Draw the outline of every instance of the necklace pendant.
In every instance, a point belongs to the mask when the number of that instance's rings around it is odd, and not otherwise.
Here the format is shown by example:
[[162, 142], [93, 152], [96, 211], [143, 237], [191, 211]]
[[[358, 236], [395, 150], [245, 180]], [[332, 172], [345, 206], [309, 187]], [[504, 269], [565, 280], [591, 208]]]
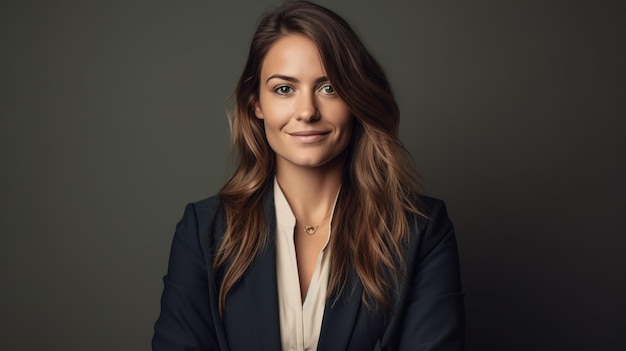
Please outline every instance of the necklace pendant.
[[316, 232], [316, 228], [312, 226], [305, 226], [304, 231], [309, 235], [314, 235]]

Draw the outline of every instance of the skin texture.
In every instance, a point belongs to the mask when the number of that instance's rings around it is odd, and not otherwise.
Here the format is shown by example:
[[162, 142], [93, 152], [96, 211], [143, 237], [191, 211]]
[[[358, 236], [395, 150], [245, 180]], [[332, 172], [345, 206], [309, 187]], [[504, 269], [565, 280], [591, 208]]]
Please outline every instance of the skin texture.
[[[287, 35], [276, 42], [268, 52], [262, 64], [258, 100], [255, 106], [255, 115], [264, 122], [266, 135], [269, 145], [276, 154], [276, 177], [296, 218], [294, 237], [302, 300], [304, 300], [320, 253], [328, 241], [328, 222], [333, 203], [341, 183], [344, 161], [344, 151], [350, 142], [353, 128], [353, 118], [348, 107], [336, 92], [328, 79], [317, 46], [309, 39], [300, 35]], [[303, 231], [306, 225], [319, 226], [315, 235], [308, 235]]]

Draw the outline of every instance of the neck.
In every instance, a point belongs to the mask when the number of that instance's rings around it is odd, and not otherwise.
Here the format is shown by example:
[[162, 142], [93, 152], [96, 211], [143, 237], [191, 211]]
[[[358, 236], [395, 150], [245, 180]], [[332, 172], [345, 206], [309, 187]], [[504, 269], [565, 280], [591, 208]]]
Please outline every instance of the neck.
[[276, 175], [277, 181], [295, 216], [304, 225], [315, 225], [324, 220], [331, 212], [338, 192], [341, 185], [343, 173], [343, 160], [336, 160], [329, 164], [319, 167], [312, 168], [300, 167], [290, 164], [281, 164], [277, 161]]

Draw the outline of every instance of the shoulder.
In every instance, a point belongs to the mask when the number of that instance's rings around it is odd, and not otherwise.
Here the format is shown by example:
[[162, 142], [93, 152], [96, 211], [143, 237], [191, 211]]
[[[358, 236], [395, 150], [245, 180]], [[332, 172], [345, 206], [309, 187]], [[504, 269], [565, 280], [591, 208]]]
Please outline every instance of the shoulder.
[[423, 216], [418, 216], [417, 221], [421, 231], [430, 227], [443, 224], [450, 221], [446, 205], [444, 201], [440, 199], [428, 196], [421, 196], [418, 205], [418, 207], [423, 214]]
[[212, 195], [212, 196], [202, 199], [198, 201], [192, 202], [188, 204], [188, 208], [189, 206], [193, 207], [197, 214], [201, 216], [211, 215], [212, 213], [216, 212], [221, 205], [221, 201], [219, 195]]
[[191, 247], [198, 249], [198, 254], [206, 255], [208, 253], [215, 250], [221, 240], [224, 230], [223, 207], [220, 199], [218, 195], [213, 196], [197, 201], [189, 203], [186, 206], [182, 217], [176, 227], [176, 236]]
[[216, 195], [194, 202], [188, 203], [185, 208], [182, 218], [178, 224], [177, 229], [182, 228], [191, 229], [194, 227], [205, 227], [203, 224], [207, 223], [220, 212], [221, 202], [218, 195]]
[[206, 223], [210, 221], [223, 212], [222, 202], [219, 195], [214, 195], [198, 201], [193, 202], [187, 205], [192, 207], [194, 212], [197, 217], [199, 222]]
[[446, 211], [446, 206], [444, 201], [440, 199], [433, 197], [422, 195], [424, 196], [420, 196], [418, 207], [429, 217], [433, 213], [440, 213], [440, 211]]
[[425, 216], [418, 216], [416, 220], [416, 238], [419, 244], [418, 253], [418, 260], [422, 260], [426, 256], [441, 245], [454, 245], [456, 251], [456, 241], [454, 231], [454, 227], [449, 217], [446, 205], [442, 200], [433, 197], [423, 196], [420, 199], [419, 208]]

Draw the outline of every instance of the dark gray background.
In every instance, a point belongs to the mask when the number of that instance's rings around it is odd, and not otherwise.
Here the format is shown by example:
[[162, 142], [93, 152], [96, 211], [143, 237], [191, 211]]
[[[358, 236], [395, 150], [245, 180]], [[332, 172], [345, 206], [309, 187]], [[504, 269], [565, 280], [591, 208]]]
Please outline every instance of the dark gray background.
[[[0, 1], [0, 156], [1, 166], [0, 275], [0, 350], [147, 350], [156, 318], [171, 238], [186, 203], [214, 194], [228, 175], [228, 130], [224, 104], [242, 68], [253, 28], [261, 12], [276, 1], [224, 1]], [[321, 2], [346, 17], [386, 69], [402, 109], [402, 137], [423, 175], [426, 192], [446, 200], [458, 234], [467, 309], [467, 342], [469, 350], [626, 350], [625, 232], [621, 219], [626, 208], [623, 119], [626, 115], [624, 80], [624, 11], [616, 2], [501, 1], [412, 1], [396, 2], [344, 0]]]

